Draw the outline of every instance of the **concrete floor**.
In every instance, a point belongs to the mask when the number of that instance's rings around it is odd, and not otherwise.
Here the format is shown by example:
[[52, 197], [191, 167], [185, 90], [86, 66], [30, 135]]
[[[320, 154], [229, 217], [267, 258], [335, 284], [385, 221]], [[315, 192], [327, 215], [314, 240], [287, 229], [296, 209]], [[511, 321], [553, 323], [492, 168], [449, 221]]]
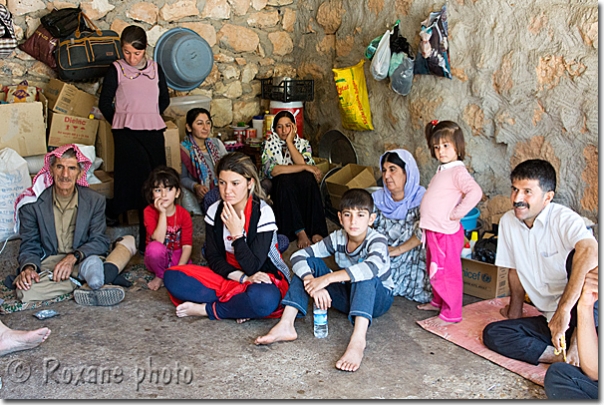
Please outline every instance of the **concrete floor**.
[[[298, 341], [257, 347], [252, 343], [256, 337], [267, 332], [278, 320], [255, 320], [242, 324], [231, 321], [210, 321], [206, 319], [178, 318], [164, 288], [157, 291], [142, 289], [127, 292], [125, 300], [115, 307], [82, 307], [71, 300], [51, 305], [61, 315], [42, 321], [32, 316], [35, 311], [24, 311], [0, 317], [5, 324], [14, 329], [33, 329], [46, 326], [53, 330], [46, 342], [34, 349], [0, 357], [0, 397], [6, 399], [349, 399], [541, 399], [546, 397], [541, 387], [497, 365], [422, 329], [414, 322], [434, 315], [417, 309], [413, 302], [397, 296], [389, 312], [375, 320], [368, 334], [368, 344], [361, 368], [355, 373], [340, 372], [334, 365], [345, 350], [352, 328], [345, 315], [334, 311], [329, 311], [329, 337], [320, 340], [313, 337], [311, 315], [296, 322]], [[15, 267], [19, 241], [11, 241], [0, 258], [2, 276]], [[204, 237], [201, 217], [195, 217], [195, 261], [199, 260], [199, 247]], [[108, 230], [114, 234], [132, 230], [119, 228]], [[476, 301], [474, 297], [464, 296], [464, 304]], [[296, 248], [291, 245], [284, 256], [288, 258]], [[131, 263], [142, 262], [139, 255]]]

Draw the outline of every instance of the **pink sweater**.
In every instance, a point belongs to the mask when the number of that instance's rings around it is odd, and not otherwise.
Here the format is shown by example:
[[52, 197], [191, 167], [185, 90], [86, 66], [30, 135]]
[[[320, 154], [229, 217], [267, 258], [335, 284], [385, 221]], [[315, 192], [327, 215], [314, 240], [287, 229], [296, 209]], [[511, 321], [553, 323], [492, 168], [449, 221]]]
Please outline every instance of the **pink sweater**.
[[461, 160], [444, 165], [441, 165], [430, 182], [420, 206], [420, 227], [435, 232], [446, 234], [452, 234], [458, 231], [460, 226], [460, 220], [482, 199], [482, 191], [480, 187], [469, 173]]

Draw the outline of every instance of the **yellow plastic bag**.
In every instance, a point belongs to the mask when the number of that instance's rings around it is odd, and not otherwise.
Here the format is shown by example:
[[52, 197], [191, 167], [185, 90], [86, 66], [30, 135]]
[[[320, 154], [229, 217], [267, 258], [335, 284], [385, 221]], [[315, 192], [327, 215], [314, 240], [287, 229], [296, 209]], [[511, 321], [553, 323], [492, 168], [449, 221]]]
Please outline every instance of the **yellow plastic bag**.
[[339, 108], [341, 113], [342, 125], [345, 129], [360, 131], [373, 130], [373, 127], [369, 102], [364, 71], [363, 67], [365, 60], [363, 59], [356, 65], [344, 68], [336, 68], [332, 69], [339, 98]]

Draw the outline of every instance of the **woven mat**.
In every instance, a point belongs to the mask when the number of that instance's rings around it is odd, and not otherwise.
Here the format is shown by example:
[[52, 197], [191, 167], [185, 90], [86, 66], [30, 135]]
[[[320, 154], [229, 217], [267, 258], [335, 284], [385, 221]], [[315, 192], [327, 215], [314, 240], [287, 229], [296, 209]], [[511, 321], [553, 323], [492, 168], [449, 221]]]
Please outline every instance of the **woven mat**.
[[[10, 290], [2, 283], [0, 286], [0, 299], [4, 300], [0, 306], [0, 314], [7, 314], [19, 311], [39, 308], [48, 306], [54, 303], [72, 299], [74, 293], [67, 293], [48, 300], [24, 303], [16, 299], [15, 290]], [[126, 268], [122, 274], [125, 278], [134, 284], [126, 291], [134, 291], [146, 288], [146, 283], [153, 279], [154, 275], [147, 270], [144, 264], [137, 264]]]
[[[505, 357], [488, 349], [482, 342], [482, 331], [487, 324], [504, 319], [499, 310], [509, 303], [509, 297], [481, 301], [463, 307], [463, 322], [442, 326], [436, 325], [434, 321], [439, 318], [437, 316], [417, 322], [422, 328], [495, 363], [543, 387], [544, 376], [549, 365], [541, 363], [537, 366]], [[523, 309], [523, 316], [537, 316], [541, 313], [532, 306], [525, 303]]]

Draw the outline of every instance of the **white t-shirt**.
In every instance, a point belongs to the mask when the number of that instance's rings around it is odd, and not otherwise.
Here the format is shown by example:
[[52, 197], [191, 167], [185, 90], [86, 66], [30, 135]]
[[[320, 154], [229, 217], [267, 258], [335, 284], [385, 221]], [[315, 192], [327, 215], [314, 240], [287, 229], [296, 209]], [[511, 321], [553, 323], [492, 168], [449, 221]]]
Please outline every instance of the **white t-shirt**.
[[501, 267], [516, 269], [522, 286], [532, 302], [546, 317], [549, 321], [557, 308], [559, 300], [567, 284], [566, 259], [568, 255], [579, 241], [585, 239], [595, 239], [592, 233], [587, 229], [583, 220], [579, 215], [567, 207], [554, 203], [549, 203], [536, 218], [532, 228], [528, 228], [524, 222], [515, 217], [513, 210], [507, 212], [500, 219], [497, 252], [495, 264]]

